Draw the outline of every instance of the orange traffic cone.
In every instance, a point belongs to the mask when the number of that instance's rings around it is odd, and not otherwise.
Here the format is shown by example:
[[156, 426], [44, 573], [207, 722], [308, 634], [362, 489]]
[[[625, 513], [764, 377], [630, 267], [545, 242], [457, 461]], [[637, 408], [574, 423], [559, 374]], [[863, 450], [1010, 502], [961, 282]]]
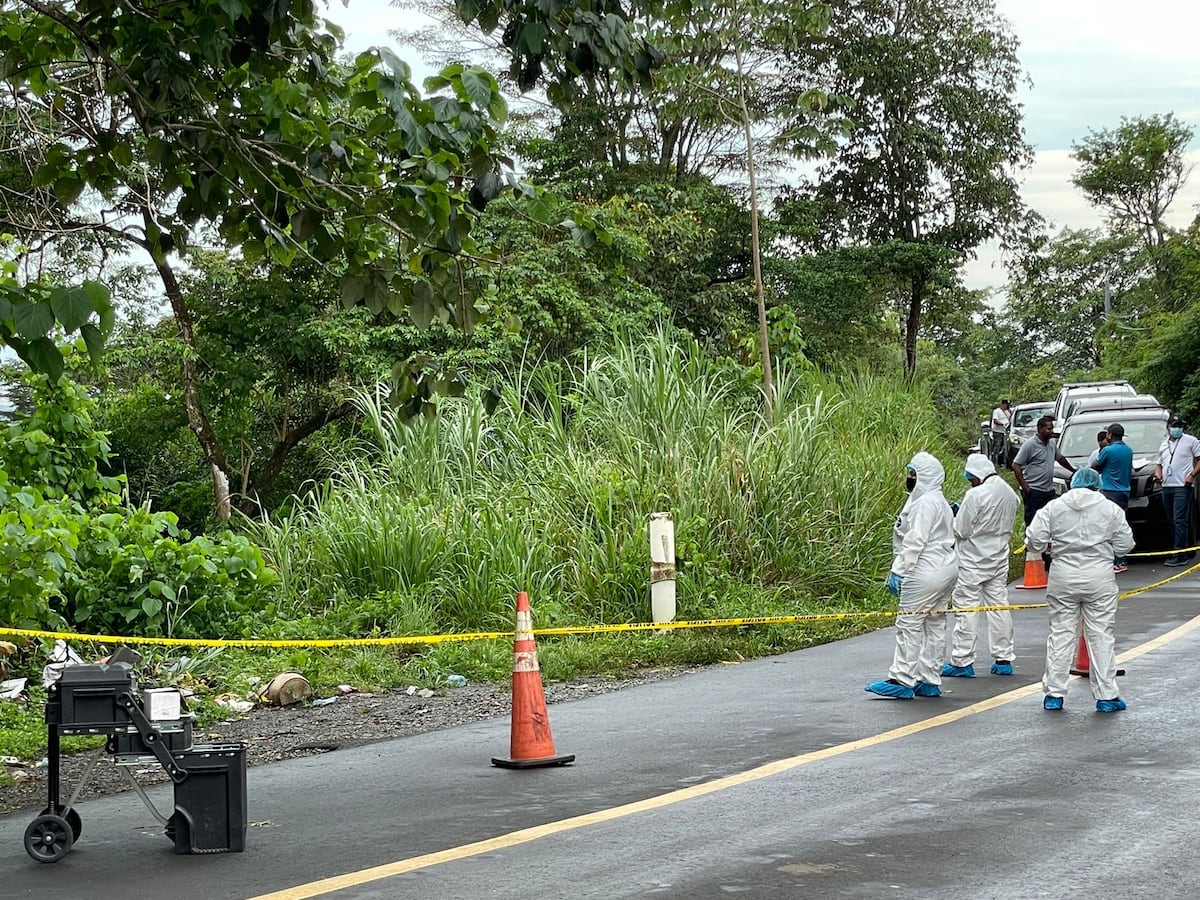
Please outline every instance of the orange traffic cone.
[[528, 594], [519, 591], [517, 598], [512, 685], [512, 714], [509, 758], [492, 758], [492, 765], [507, 768], [527, 768], [566, 765], [574, 761], [575, 755], [556, 755], [547, 712], [535, 642], [532, 632], [531, 615]]
[[1077, 651], [1075, 659], [1070, 670], [1070, 674], [1078, 676], [1088, 676], [1090, 673], [1090, 658], [1086, 642], [1084, 635], [1081, 634], [1078, 640]]
[[[1076, 657], [1069, 671], [1071, 675], [1087, 677], [1090, 675], [1090, 658], [1085, 636], [1081, 633], [1078, 640]], [[1115, 674], [1122, 677], [1126, 674], [1124, 668], [1118, 668]]]
[[1046, 588], [1048, 581], [1046, 567], [1041, 555], [1027, 552], [1022, 583], [1014, 586], [1018, 589], [1037, 589]]

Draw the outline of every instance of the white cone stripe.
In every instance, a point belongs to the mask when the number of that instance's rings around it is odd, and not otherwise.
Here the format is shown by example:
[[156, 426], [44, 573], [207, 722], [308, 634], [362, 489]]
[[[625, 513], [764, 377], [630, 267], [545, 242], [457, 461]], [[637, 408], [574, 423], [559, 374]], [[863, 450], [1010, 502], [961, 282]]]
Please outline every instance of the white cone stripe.
[[515, 634], [515, 640], [533, 640], [532, 629], [531, 615], [529, 611], [519, 611], [516, 613]]
[[539, 667], [536, 650], [532, 651], [519, 651], [514, 653], [513, 673], [534, 672], [539, 671]]

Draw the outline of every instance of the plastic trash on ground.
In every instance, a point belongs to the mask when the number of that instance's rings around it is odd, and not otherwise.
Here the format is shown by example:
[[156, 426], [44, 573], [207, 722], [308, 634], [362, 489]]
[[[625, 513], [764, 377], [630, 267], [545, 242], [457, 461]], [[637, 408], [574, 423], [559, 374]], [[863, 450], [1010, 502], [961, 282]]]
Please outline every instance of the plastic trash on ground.
[[48, 688], [60, 679], [62, 671], [68, 666], [83, 664], [82, 658], [62, 639], [57, 639], [48, 662], [43, 671], [43, 687]]

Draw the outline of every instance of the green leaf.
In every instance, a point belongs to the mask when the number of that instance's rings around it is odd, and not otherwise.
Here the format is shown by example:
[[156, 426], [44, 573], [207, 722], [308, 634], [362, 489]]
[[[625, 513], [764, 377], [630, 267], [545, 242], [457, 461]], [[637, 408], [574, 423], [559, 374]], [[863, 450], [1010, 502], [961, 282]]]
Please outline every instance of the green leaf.
[[493, 2], [484, 2], [481, 7], [478, 14], [478, 26], [483, 33], [489, 34], [495, 30], [499, 23], [500, 8], [500, 4]]
[[342, 281], [340, 296], [342, 305], [346, 308], [350, 308], [362, 302], [367, 291], [368, 280], [362, 276], [352, 275], [346, 275]]
[[156, 616], [161, 612], [163, 605], [162, 601], [158, 597], [149, 596], [142, 600], [141, 606], [143, 611], [147, 616], [152, 618]]
[[90, 298], [84, 289], [73, 287], [58, 287], [51, 292], [50, 301], [50, 307], [54, 316], [65, 331], [69, 333], [76, 331], [88, 320], [93, 310], [93, 305]]
[[65, 174], [55, 180], [53, 189], [56, 197], [62, 205], [69, 206], [76, 201], [81, 194], [85, 186], [85, 181], [76, 174]]
[[395, 75], [407, 81], [411, 79], [411, 70], [407, 63], [402, 60], [388, 47], [377, 47], [376, 50], [381, 61], [385, 63]]
[[462, 74], [461, 79], [464, 90], [472, 103], [481, 110], [487, 110], [492, 102], [496, 89], [495, 83], [489, 74], [479, 69], [469, 69]]
[[27, 301], [14, 304], [12, 311], [13, 322], [17, 332], [26, 338], [31, 339], [42, 337], [48, 333], [54, 323], [54, 315], [49, 304], [43, 302]]
[[99, 329], [94, 325], [90, 323], [86, 323], [80, 327], [80, 333], [85, 343], [90, 357], [94, 363], [99, 363], [103, 357], [104, 343], [104, 338]]
[[29, 342], [22, 356], [34, 370], [49, 375], [51, 379], [56, 381], [64, 372], [64, 361], [60, 351], [53, 341], [45, 337], [41, 337]]
[[418, 282], [413, 289], [413, 300], [410, 310], [410, 314], [417, 327], [423, 330], [430, 326], [435, 312], [432, 287], [426, 282]]
[[118, 165], [125, 166], [131, 165], [133, 161], [133, 153], [130, 144], [124, 141], [118, 141], [113, 147], [111, 151], [112, 158]]
[[479, 14], [480, 8], [479, 0], [457, 0], [457, 12], [461, 21], [467, 24], [473, 23]]

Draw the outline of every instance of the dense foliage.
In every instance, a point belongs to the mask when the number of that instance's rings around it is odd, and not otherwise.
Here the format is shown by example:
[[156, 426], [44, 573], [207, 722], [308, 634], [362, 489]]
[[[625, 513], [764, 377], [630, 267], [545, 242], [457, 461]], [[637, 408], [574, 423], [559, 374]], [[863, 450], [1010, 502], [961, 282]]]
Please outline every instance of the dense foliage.
[[93, 401], [69, 379], [39, 376], [35, 391], [36, 409], [32, 416], [9, 425], [0, 435], [0, 567], [6, 574], [6, 586], [0, 605], [0, 621], [18, 628], [77, 628], [101, 633], [184, 634], [211, 631], [239, 610], [254, 606], [256, 596], [276, 580], [256, 546], [243, 535], [225, 534], [192, 538], [178, 528], [175, 513], [125, 506], [120, 495], [121, 479], [101, 473], [108, 456], [107, 439], [92, 426]]
[[371, 393], [357, 398], [369, 425], [369, 453], [344, 454], [329, 485], [294, 512], [255, 531], [282, 579], [275, 614], [288, 634], [505, 629], [516, 589], [531, 591], [543, 621], [561, 624], [646, 620], [647, 515], [669, 509], [676, 519], [681, 616], [705, 618], [835, 604], [869, 595], [891, 552], [887, 536], [901, 499], [903, 463], [921, 448], [944, 452], [926, 395], [869, 375], [835, 380], [783, 370], [775, 424], [764, 419], [751, 388], [742, 387], [698, 348], [660, 336], [646, 343], [627, 344], [568, 373], [552, 367], [526, 371], [504, 387], [500, 408], [489, 418], [477, 400], [449, 403], [437, 419], [406, 427]]

